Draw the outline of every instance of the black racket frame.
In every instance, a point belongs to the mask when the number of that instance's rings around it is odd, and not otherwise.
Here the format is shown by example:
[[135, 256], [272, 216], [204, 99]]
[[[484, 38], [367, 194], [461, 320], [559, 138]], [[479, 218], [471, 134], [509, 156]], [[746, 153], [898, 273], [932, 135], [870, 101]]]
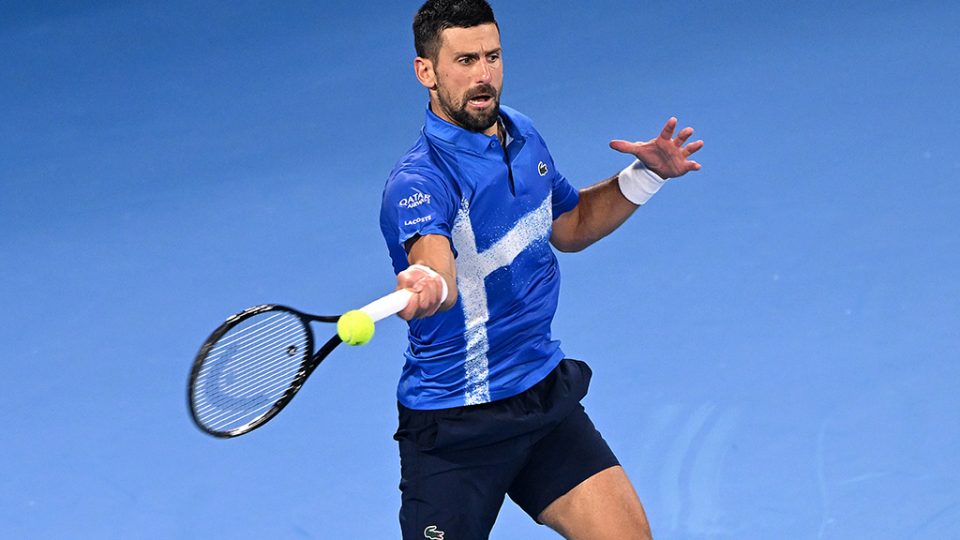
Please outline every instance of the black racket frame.
[[[220, 438], [231, 438], [248, 433], [262, 426], [287, 406], [313, 372], [320, 364], [342, 341], [336, 332], [316, 353], [312, 353], [315, 343], [311, 322], [336, 323], [341, 315], [324, 316], [308, 314], [287, 306], [278, 304], [265, 304], [248, 308], [231, 316], [210, 335], [201, 347], [195, 358], [190, 374], [187, 391], [187, 400], [191, 418], [199, 429], [208, 434]], [[242, 426], [228, 431], [219, 431], [208, 429], [198, 419], [193, 400], [195, 382], [207, 357], [218, 340], [237, 325], [254, 316], [271, 311], [282, 311], [287, 312], [299, 318], [306, 330], [307, 344], [307, 351], [297, 375], [289, 387], [268, 411], [253, 421]]]

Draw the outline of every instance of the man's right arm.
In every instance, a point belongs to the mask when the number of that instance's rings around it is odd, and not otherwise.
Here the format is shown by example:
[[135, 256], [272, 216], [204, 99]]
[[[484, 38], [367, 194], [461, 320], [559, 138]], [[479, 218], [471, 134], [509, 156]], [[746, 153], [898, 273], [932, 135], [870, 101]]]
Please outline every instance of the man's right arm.
[[[385, 187], [381, 210], [381, 228], [387, 241], [395, 267], [402, 270], [397, 275], [397, 288], [409, 290], [414, 293], [408, 304], [399, 314], [405, 320], [427, 317], [452, 307], [457, 301], [455, 258], [449, 234], [458, 208], [459, 199], [448, 181], [430, 167], [425, 166], [407, 167], [394, 172]], [[448, 293], [444, 299], [444, 288]]]
[[[444, 311], [454, 306], [457, 300], [456, 275], [455, 260], [449, 238], [438, 234], [429, 234], [422, 236], [415, 236], [404, 243], [408, 254], [408, 260], [411, 266], [397, 275], [397, 289], [410, 289], [414, 293], [407, 305], [399, 314], [401, 318], [408, 320], [430, 316], [440, 311]], [[443, 298], [443, 289], [448, 290], [447, 297]], [[422, 267], [429, 268], [432, 272], [426, 270]]]

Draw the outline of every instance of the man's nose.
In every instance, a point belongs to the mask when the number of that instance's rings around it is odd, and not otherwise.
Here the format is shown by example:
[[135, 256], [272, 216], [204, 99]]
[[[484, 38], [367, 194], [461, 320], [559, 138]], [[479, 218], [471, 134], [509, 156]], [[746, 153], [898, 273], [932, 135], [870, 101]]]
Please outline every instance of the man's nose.
[[485, 83], [489, 83], [492, 78], [492, 68], [488, 60], [482, 58], [481, 61], [476, 63], [480, 66], [477, 75], [478, 82]]

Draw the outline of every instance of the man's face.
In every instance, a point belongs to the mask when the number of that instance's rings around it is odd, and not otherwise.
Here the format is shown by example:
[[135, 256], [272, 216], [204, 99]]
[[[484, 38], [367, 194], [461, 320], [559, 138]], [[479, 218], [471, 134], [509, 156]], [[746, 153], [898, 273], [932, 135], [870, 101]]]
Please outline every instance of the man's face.
[[441, 48], [434, 63], [436, 106], [433, 111], [443, 118], [468, 130], [492, 134], [496, 132], [496, 125], [499, 114], [499, 103], [503, 80], [503, 73], [499, 32], [495, 24], [490, 23], [468, 28], [448, 28], [441, 33]]

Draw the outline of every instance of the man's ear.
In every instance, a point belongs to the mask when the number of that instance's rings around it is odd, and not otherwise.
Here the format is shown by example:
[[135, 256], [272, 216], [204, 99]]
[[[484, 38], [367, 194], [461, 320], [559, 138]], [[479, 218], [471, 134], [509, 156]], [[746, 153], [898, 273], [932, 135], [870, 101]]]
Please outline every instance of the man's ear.
[[436, 89], [436, 76], [433, 63], [430, 59], [419, 57], [414, 59], [414, 67], [416, 76], [421, 84], [428, 89], [432, 90]]

